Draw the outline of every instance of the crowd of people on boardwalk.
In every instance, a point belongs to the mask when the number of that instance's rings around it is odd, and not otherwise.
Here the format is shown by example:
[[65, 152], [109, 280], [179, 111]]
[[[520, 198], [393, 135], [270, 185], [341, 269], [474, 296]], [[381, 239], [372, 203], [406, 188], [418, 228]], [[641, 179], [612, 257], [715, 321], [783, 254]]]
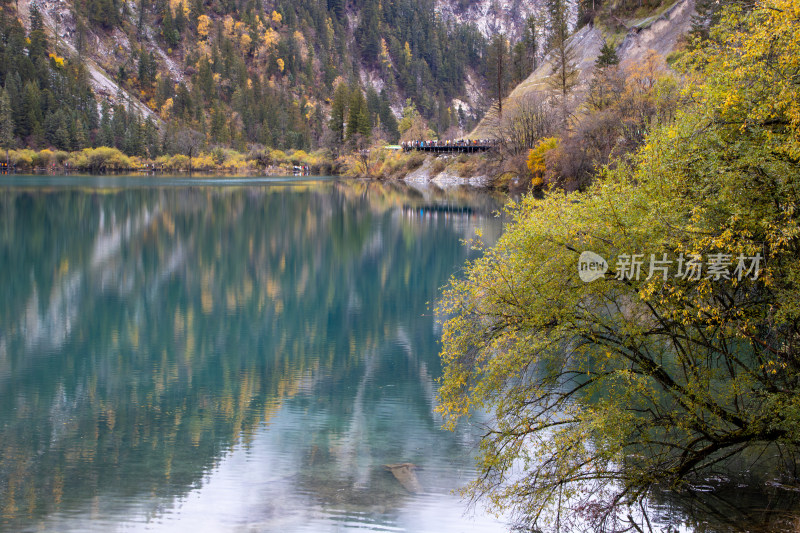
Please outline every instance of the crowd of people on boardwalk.
[[460, 148], [467, 148], [488, 147], [494, 144], [494, 141], [489, 139], [460, 139], [456, 140], [421, 140], [403, 141], [401, 144], [403, 151], [422, 150], [437, 148], [455, 149]]

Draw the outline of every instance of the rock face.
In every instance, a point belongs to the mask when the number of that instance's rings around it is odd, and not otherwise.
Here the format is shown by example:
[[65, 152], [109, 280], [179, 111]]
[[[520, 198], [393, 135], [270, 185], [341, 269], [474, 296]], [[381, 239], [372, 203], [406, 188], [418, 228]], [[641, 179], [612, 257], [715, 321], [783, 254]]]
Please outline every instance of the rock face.
[[653, 50], [664, 57], [674, 51], [680, 38], [688, 33], [691, 27], [692, 16], [696, 10], [694, 0], [679, 0], [661, 14], [642, 21], [630, 28], [624, 40], [617, 50], [621, 61], [637, 61], [643, 59], [649, 50]]
[[[681, 37], [687, 34], [691, 26], [691, 20], [694, 13], [694, 0], [678, 0], [665, 10], [648, 18], [629, 22], [627, 34], [616, 49], [621, 62], [639, 62], [652, 50], [664, 57], [675, 50]], [[575, 64], [579, 72], [578, 97], [591, 78], [594, 68], [594, 64], [606, 39], [602, 31], [596, 26], [586, 25], [570, 37], [569, 41], [575, 57]], [[504, 109], [511, 109], [514, 104], [530, 93], [538, 91], [547, 91], [547, 80], [553, 72], [552, 62], [545, 60], [530, 76], [516, 87], [504, 101]], [[490, 125], [496, 121], [496, 115], [493, 107], [470, 135], [471, 138], [491, 137]]]
[[420, 493], [422, 492], [422, 488], [416, 476], [415, 471], [419, 468], [412, 463], [399, 463], [397, 464], [390, 464], [384, 465], [385, 469], [391, 472], [394, 476], [407, 491], [414, 494]]
[[465, 177], [460, 176], [448, 171], [446, 168], [441, 171], [435, 171], [433, 163], [437, 156], [429, 156], [419, 168], [406, 175], [403, 180], [410, 184], [426, 184], [431, 183], [441, 188], [445, 188], [465, 185], [475, 187], [487, 187], [490, 182], [489, 178], [484, 175]]
[[436, 11], [446, 20], [454, 20], [462, 23], [467, 22], [473, 23], [485, 37], [489, 38], [495, 34], [501, 32], [516, 42], [522, 37], [526, 20], [529, 15], [540, 15], [544, 13], [544, 0], [462, 0], [458, 1], [448, 0], [437, 0], [436, 5]]
[[[73, 56], [77, 56], [78, 52], [72, 43], [76, 32], [76, 24], [71, 2], [67, 2], [63, 0], [18, 0], [17, 4], [20, 16], [26, 26], [30, 26], [30, 12], [33, 5], [37, 7], [41, 14], [46, 28], [50, 31], [52, 38], [57, 45], [64, 48]], [[160, 119], [157, 114], [122, 87], [114, 80], [114, 76], [101, 67], [96, 61], [87, 55], [83, 55], [82, 61], [87, 69], [92, 89], [99, 95], [107, 99], [112, 105], [120, 103], [134, 109], [144, 117], [149, 117], [160, 125]], [[106, 44], [95, 35], [89, 38], [95, 54], [99, 57], [113, 57], [113, 51], [108, 50]], [[114, 32], [112, 43], [130, 52], [131, 44], [126, 34], [118, 29]], [[159, 48], [153, 47], [160, 52]]]

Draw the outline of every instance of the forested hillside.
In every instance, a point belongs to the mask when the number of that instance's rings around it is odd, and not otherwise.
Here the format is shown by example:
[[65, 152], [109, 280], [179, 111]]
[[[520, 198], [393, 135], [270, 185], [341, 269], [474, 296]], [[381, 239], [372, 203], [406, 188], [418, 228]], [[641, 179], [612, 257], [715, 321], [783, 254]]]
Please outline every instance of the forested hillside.
[[115, 0], [83, 0], [30, 3], [4, 3], [0, 20], [0, 74], [5, 96], [3, 102], [4, 146], [73, 150], [99, 145], [113, 146], [130, 155], [153, 157], [165, 152], [185, 153], [221, 145], [243, 151], [255, 146], [310, 150], [325, 147], [336, 150], [343, 139], [329, 128], [332, 99], [337, 86], [348, 87], [348, 100], [365, 102], [364, 132], [395, 142], [399, 137], [396, 120], [409, 101], [438, 133], [454, 125], [467, 128], [480, 114], [481, 101], [468, 104], [466, 80], [483, 87], [486, 69], [486, 39], [473, 24], [442, 20], [431, 3], [420, 0], [356, 0], [241, 1], [161, 0], [134, 3]]

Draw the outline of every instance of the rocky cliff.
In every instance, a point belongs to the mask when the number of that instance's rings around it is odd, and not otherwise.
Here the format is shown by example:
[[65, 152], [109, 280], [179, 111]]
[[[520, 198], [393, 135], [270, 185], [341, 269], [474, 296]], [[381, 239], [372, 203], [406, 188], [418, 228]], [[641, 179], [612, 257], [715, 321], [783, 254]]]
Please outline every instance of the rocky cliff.
[[[644, 18], [629, 20], [614, 20], [615, 31], [601, 21], [595, 24], [589, 24], [581, 28], [570, 37], [569, 44], [573, 54], [575, 66], [578, 72], [578, 82], [575, 92], [579, 100], [590, 80], [601, 48], [606, 41], [616, 44], [617, 55], [622, 63], [629, 62], [635, 63], [642, 60], [648, 52], [653, 51], [665, 57], [675, 50], [681, 39], [690, 31], [695, 0], [678, 0], [667, 7]], [[547, 57], [544, 62], [521, 83], [515, 87], [504, 101], [504, 109], [512, 109], [515, 103], [534, 93], [549, 94], [547, 80], [553, 73], [553, 63]], [[496, 112], [492, 108], [471, 134], [474, 139], [492, 136], [491, 124], [496, 121]]]

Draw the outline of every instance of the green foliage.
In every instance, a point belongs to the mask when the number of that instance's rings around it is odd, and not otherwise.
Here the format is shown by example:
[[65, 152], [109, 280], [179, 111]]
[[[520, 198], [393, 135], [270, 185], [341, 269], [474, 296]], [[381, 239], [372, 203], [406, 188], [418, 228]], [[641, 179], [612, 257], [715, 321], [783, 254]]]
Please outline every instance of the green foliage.
[[118, 0], [77, 0], [73, 4], [77, 13], [87, 19], [91, 24], [96, 25], [105, 29], [110, 29], [116, 27], [122, 22], [121, 12], [121, 2]]
[[362, 92], [358, 87], [354, 87], [351, 92], [349, 108], [348, 112], [347, 129], [346, 133], [348, 141], [352, 141], [357, 135], [364, 139], [368, 139], [371, 133], [372, 128], [366, 101]]
[[11, 102], [7, 90], [3, 89], [0, 93], [0, 147], [8, 149], [14, 144], [14, 123], [11, 108]]
[[550, 33], [548, 37], [548, 46], [552, 63], [552, 74], [548, 79], [549, 86], [557, 94], [562, 117], [562, 126], [566, 127], [568, 119], [568, 107], [567, 98], [578, 83], [578, 74], [575, 64], [575, 55], [571, 45], [568, 40], [570, 35], [569, 26], [569, 11], [567, 2], [563, 0], [548, 0], [547, 4], [550, 26]]
[[345, 136], [345, 120], [349, 103], [349, 90], [346, 84], [342, 82], [336, 88], [333, 98], [329, 123], [329, 129], [333, 132], [335, 142], [340, 144], [343, 143]]
[[403, 115], [398, 125], [399, 132], [403, 141], [434, 139], [435, 134], [428, 126], [426, 122], [410, 99], [406, 101], [406, 105], [403, 110]]
[[[450, 425], [474, 409], [488, 409], [495, 416], [482, 442], [478, 476], [467, 491], [474, 497], [486, 497], [494, 509], [511, 511], [522, 527], [545, 530], [647, 529], [644, 516], [632, 511], [657, 483], [677, 489], [721, 462], [772, 446], [768, 455], [795, 463], [794, 446], [800, 445], [800, 293], [800, 220], [797, 216], [800, 186], [800, 83], [795, 75], [800, 59], [799, 9], [793, 0], [769, 0], [749, 13], [729, 7], [710, 38], [730, 43], [728, 47], [707, 46], [689, 55], [685, 64], [694, 103], [670, 122], [655, 128], [635, 158], [608, 171], [584, 193], [549, 192], [541, 201], [529, 196], [510, 208], [511, 221], [498, 244], [469, 266], [465, 279], [451, 281], [438, 310], [444, 317], [441, 410]], [[727, 254], [730, 279], [703, 271], [697, 280], [676, 276], [678, 257], [700, 254], [706, 266], [712, 254]], [[578, 257], [585, 250], [606, 258], [610, 268], [605, 277], [586, 284], [578, 278]], [[645, 254], [641, 277], [624, 276], [622, 254]], [[762, 255], [760, 275], [735, 275], [738, 259]], [[668, 277], [658, 270], [648, 277], [649, 257], [674, 261]], [[786, 475], [792, 468], [778, 464], [774, 476]]]
[[[442, 22], [431, 3], [420, 0], [363, 0], [350, 7], [359, 22], [350, 27], [346, 2], [305, 0], [268, 5], [260, 2], [241, 3], [219, 0], [204, 3], [198, 0], [139, 2], [133, 8], [119, 0], [75, 0], [76, 46], [81, 55], [87, 53], [87, 37], [92, 34], [105, 41], [111, 29], [121, 28], [140, 42], [130, 51], [119, 46], [114, 52], [114, 70], [119, 84], [164, 120], [163, 132], [172, 138], [178, 130], [192, 130], [206, 136], [207, 142], [244, 150], [248, 144], [307, 150], [323, 145], [338, 146], [349, 136], [343, 127], [349, 117], [349, 97], [330, 100], [335, 84], [353, 85], [360, 62], [379, 70], [384, 82], [382, 95], [369, 101], [366, 111], [352, 123], [362, 137], [370, 137], [372, 127], [391, 142], [398, 139], [397, 123], [389, 104], [401, 97], [411, 97], [423, 117], [438, 119], [453, 97], [464, 97], [467, 66], [481, 63], [486, 45], [480, 33], [473, 26]], [[59, 114], [51, 103], [58, 99], [49, 85], [46, 66], [48, 46], [38, 13], [32, 9], [31, 45], [26, 47], [24, 30], [14, 28], [0, 46], [13, 48], [13, 64], [4, 70], [22, 73], [18, 85], [7, 88], [12, 104], [15, 135], [28, 145], [48, 144], [69, 150], [99, 143], [155, 155], [157, 143], [141, 140], [143, 122], [129, 126], [130, 134], [111, 131], [110, 119], [100, 128], [96, 110], [94, 119], [83, 121], [84, 106], [69, 106]], [[147, 28], [154, 29], [171, 60], [169, 69], [146, 41]], [[181, 81], [174, 79], [172, 62], [180, 64], [186, 74]], [[27, 82], [39, 83], [35, 91]], [[167, 150], [177, 145], [168, 140]], [[328, 118], [328, 102], [333, 104]], [[17, 24], [6, 19], [6, 26]], [[27, 98], [28, 106], [19, 105]]]
[[496, 104], [498, 108], [498, 113], [502, 116], [502, 101], [507, 96], [511, 82], [512, 76], [512, 69], [509, 64], [509, 58], [510, 54], [508, 41], [503, 34], [498, 34], [493, 37], [488, 50], [487, 59], [487, 75], [489, 83], [489, 91], [491, 98]]
[[165, 4], [160, 27], [161, 34], [169, 47], [175, 47], [180, 41], [180, 34], [176, 28], [171, 8], [170, 8], [169, 4]]
[[619, 58], [616, 52], [616, 48], [607, 41], [604, 41], [602, 48], [601, 46], [600, 54], [595, 62], [595, 66], [600, 69], [602, 69], [611, 66], [619, 65]]
[[0, 16], [0, 71], [0, 77], [4, 82], [4, 91], [8, 100], [8, 107], [0, 110], [5, 146], [11, 146], [15, 137], [27, 145], [38, 146], [45, 144], [64, 149], [76, 149], [91, 145], [92, 130], [98, 126], [97, 109], [84, 67], [77, 61], [68, 60], [48, 52], [49, 44], [45, 34], [41, 15], [35, 8], [31, 14], [30, 46], [25, 54], [25, 31], [18, 20]]

